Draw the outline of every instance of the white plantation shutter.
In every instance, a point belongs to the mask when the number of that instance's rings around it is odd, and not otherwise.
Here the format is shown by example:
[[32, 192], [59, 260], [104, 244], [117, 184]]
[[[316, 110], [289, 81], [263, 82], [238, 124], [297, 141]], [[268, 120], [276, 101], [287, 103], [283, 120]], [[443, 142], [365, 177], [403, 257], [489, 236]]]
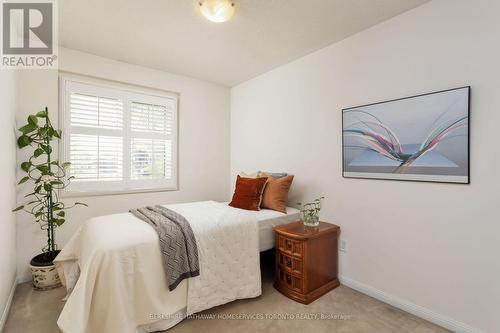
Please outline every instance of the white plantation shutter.
[[156, 133], [169, 135], [172, 134], [174, 115], [173, 105], [157, 105], [132, 102], [131, 105], [131, 130], [135, 132], [142, 132], [146, 131], [150, 133]]
[[177, 140], [177, 96], [172, 94], [159, 95], [139, 92], [127, 88], [89, 83], [78, 82], [72, 79], [62, 78], [61, 83], [64, 131], [63, 136], [63, 160], [71, 162], [69, 172], [74, 178], [68, 192], [120, 192], [162, 189], [175, 189], [177, 185], [177, 158], [176, 154]]
[[123, 137], [102, 136], [70, 133], [70, 160], [71, 164], [70, 173], [75, 177], [75, 181], [86, 180], [121, 180], [123, 176]]
[[71, 125], [76, 126], [92, 127], [97, 128], [123, 129], [123, 101], [119, 99], [107, 98], [103, 97], [86, 95], [75, 93], [71, 93], [70, 102], [70, 109]]
[[132, 138], [131, 147], [131, 179], [170, 179], [172, 175], [171, 154], [172, 145], [170, 140], [160, 140], [137, 138]]
[[174, 166], [173, 162], [172, 149], [175, 120], [175, 103], [172, 101], [163, 101], [163, 103], [154, 103], [162, 101], [159, 100], [146, 103], [142, 96], [134, 95], [130, 103], [131, 143], [131, 151], [130, 155], [131, 163], [131, 180], [144, 180], [171, 179], [174, 173], [172, 169]]

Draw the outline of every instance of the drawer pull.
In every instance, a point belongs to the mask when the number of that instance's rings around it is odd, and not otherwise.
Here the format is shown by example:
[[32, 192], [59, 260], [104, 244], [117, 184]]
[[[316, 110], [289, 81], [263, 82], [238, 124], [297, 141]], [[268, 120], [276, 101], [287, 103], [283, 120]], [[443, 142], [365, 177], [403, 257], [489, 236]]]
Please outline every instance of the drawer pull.
[[291, 241], [289, 240], [285, 240], [285, 245], [287, 249], [291, 249], [292, 247]]
[[286, 264], [289, 268], [290, 267], [292, 266], [292, 262], [290, 258], [286, 258]]
[[292, 280], [290, 275], [287, 274], [286, 277], [286, 282], [287, 284], [291, 284]]

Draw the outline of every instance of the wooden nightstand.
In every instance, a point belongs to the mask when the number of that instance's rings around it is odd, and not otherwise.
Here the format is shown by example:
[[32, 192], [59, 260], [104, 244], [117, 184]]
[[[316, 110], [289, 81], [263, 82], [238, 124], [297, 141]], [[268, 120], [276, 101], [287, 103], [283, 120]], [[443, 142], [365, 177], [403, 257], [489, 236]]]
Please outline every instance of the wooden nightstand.
[[302, 220], [273, 228], [276, 234], [276, 281], [274, 285], [276, 289], [286, 296], [300, 303], [308, 304], [329, 291], [339, 286], [338, 273], [338, 237], [341, 229], [336, 225], [320, 221], [319, 227], [307, 227], [303, 225]]

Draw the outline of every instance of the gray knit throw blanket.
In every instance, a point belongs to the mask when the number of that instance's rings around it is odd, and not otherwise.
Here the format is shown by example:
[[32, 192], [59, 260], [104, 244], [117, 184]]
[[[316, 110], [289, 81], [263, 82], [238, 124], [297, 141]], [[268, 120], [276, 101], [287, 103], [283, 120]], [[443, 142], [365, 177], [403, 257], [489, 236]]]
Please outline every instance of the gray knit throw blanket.
[[130, 212], [140, 219], [152, 226], [159, 236], [160, 246], [166, 276], [169, 290], [174, 290], [181, 281], [190, 277], [194, 277], [200, 275], [197, 245], [193, 232], [188, 221], [181, 215], [167, 208], [160, 206], [150, 206], [142, 208], [129, 210]]

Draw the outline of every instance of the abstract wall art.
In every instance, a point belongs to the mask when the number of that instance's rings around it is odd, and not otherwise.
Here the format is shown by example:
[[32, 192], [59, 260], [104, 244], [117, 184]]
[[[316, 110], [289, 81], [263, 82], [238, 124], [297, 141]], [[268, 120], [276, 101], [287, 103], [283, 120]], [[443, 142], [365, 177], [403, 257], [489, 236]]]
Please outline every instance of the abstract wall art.
[[470, 86], [453, 89], [344, 109], [342, 111], [342, 135], [343, 176], [349, 178], [365, 178], [458, 183], [470, 184], [469, 156]]

